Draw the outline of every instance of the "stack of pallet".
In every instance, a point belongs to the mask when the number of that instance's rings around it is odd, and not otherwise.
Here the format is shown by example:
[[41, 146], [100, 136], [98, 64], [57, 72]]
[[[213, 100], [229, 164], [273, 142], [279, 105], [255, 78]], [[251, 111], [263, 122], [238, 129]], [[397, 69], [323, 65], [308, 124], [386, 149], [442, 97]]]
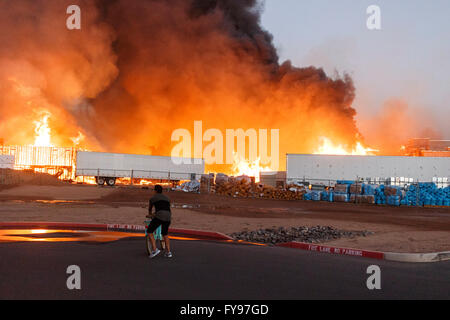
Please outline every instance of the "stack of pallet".
[[349, 192], [349, 185], [347, 184], [336, 184], [335, 188], [334, 186], [334, 191], [335, 193], [344, 194], [348, 194]]
[[400, 196], [402, 195], [401, 188], [402, 187], [396, 186], [385, 186], [384, 189], [384, 194], [387, 196]]
[[350, 194], [350, 199], [349, 201], [353, 203], [363, 203], [374, 204], [375, 202], [375, 196], [373, 195], [364, 195], [354, 194]]
[[255, 186], [248, 178], [247, 180], [245, 176], [236, 178], [234, 177], [227, 177], [221, 176], [220, 180], [216, 179], [215, 189], [215, 193], [225, 195], [236, 197], [252, 197], [255, 193]]
[[303, 194], [306, 192], [304, 187], [294, 185], [290, 185], [287, 189], [273, 187], [268, 185], [258, 184], [255, 183], [254, 178], [245, 176], [235, 177], [228, 177], [224, 175], [218, 175], [216, 179], [215, 189], [215, 193], [235, 197], [244, 197], [246, 198], [251, 197], [271, 199], [296, 200], [300, 200], [303, 199]]
[[363, 191], [363, 184], [361, 183], [353, 183], [355, 184], [351, 184], [349, 188], [349, 192], [350, 194], [361, 195]]
[[200, 193], [210, 193], [214, 185], [214, 173], [209, 173], [211, 174], [204, 174], [201, 176], [200, 183]]

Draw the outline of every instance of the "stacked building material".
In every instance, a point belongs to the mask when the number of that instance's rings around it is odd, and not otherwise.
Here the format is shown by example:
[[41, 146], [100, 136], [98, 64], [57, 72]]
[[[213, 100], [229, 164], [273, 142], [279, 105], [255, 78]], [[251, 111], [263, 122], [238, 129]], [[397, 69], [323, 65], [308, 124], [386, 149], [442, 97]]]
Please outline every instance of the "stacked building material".
[[226, 195], [234, 197], [246, 197], [244, 198], [252, 197], [272, 199], [293, 200], [302, 200], [306, 190], [304, 186], [294, 185], [288, 185], [286, 189], [278, 187], [279, 188], [268, 185], [256, 184], [254, 178], [246, 176], [234, 177], [229, 177], [222, 174], [218, 174], [215, 185], [215, 193], [222, 195]]
[[399, 206], [401, 201], [403, 197], [402, 188], [398, 186], [385, 186], [384, 189], [384, 194], [386, 197], [386, 204], [394, 206]]
[[321, 191], [316, 190], [312, 190], [314, 191], [309, 192], [307, 197], [309, 201], [310, 200], [315, 201], [320, 201], [321, 199]]
[[328, 190], [326, 191], [322, 191], [321, 194], [321, 201], [333, 202], [334, 198], [334, 192], [332, 190]]
[[200, 187], [199, 189], [200, 193], [210, 193], [212, 189], [214, 186], [214, 173], [210, 173], [208, 174], [202, 174], [201, 176], [200, 183]]
[[378, 204], [386, 204], [386, 195], [384, 194], [384, 190], [385, 186], [384, 185], [380, 185], [375, 191], [375, 203]]
[[337, 184], [343, 185], [347, 184], [345, 185], [350, 185], [354, 183], [354, 181], [350, 180], [337, 180]]
[[356, 203], [361, 203], [374, 204], [375, 202], [375, 196], [373, 195], [364, 195], [354, 194], [350, 194], [349, 202]]
[[349, 193], [352, 194], [357, 195], [361, 195], [363, 192], [363, 184], [361, 183], [354, 183], [350, 185], [349, 189]]
[[375, 195], [376, 189], [379, 188], [379, 185], [367, 184], [363, 184], [363, 194], [366, 195]]
[[337, 181], [337, 183], [334, 188], [333, 193], [334, 191], [333, 197], [333, 201], [338, 202], [349, 202], [350, 198], [350, 187], [353, 182], [351, 181], [347, 181], [341, 180], [343, 181]]
[[334, 193], [333, 200], [335, 202], [349, 202], [349, 195], [347, 192], [346, 194], [342, 193]]
[[215, 188], [215, 193], [223, 195], [226, 195], [235, 197], [239, 196], [240, 197], [248, 197], [254, 195], [256, 191], [255, 186], [249, 183], [247, 179], [238, 179], [234, 177], [230, 177], [222, 175], [220, 179], [216, 181]]
[[374, 190], [370, 186], [363, 183], [357, 182], [353, 183], [349, 186], [349, 202], [356, 203], [361, 203], [374, 204], [375, 202]]
[[418, 184], [409, 186], [405, 196], [401, 201], [401, 205], [424, 206], [450, 206], [450, 187], [438, 188], [436, 184], [432, 183], [420, 183]]
[[334, 192], [340, 194], [348, 194], [349, 192], [350, 185], [348, 184], [336, 184], [334, 188]]
[[398, 186], [385, 186], [384, 189], [384, 194], [387, 196], [402, 196], [402, 187]]
[[397, 195], [391, 195], [386, 197], [386, 202], [388, 205], [395, 206], [400, 206], [401, 197]]

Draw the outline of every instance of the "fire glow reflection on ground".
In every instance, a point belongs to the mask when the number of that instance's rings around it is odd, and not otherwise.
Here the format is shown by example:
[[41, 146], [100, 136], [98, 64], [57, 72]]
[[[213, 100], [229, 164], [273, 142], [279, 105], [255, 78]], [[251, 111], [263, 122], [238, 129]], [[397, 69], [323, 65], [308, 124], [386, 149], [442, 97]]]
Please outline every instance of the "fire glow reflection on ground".
[[[115, 241], [125, 238], [138, 237], [144, 237], [144, 233], [117, 232], [107, 231], [97, 231], [75, 230], [59, 230], [37, 229], [4, 229], [0, 231], [0, 243], [3, 242], [86, 242], [103, 243]], [[174, 236], [170, 236], [170, 239], [192, 241], [201, 239]]]

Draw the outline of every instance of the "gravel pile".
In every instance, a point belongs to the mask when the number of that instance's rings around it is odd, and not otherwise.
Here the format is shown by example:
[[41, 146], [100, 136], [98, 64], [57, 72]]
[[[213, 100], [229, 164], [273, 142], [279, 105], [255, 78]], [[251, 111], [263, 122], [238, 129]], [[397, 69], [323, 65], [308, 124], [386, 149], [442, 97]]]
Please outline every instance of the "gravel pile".
[[371, 235], [374, 233], [373, 232], [365, 231], [348, 231], [340, 230], [327, 226], [320, 226], [308, 227], [303, 226], [288, 228], [281, 227], [277, 229], [261, 229], [254, 231], [246, 231], [234, 233], [229, 236], [233, 237], [236, 240], [240, 240], [259, 243], [274, 244], [294, 241], [310, 243], [320, 243], [335, 240], [342, 238], [352, 238]]

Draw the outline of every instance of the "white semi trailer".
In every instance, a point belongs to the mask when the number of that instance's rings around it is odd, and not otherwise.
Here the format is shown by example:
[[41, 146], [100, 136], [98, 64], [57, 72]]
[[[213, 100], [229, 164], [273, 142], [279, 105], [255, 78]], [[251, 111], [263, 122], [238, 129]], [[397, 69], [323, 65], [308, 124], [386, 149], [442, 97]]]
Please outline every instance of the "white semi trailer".
[[145, 179], [152, 180], [156, 179], [160, 180], [173, 181], [199, 179], [204, 172], [205, 164], [204, 159], [179, 158], [175, 158], [163, 156], [157, 156], [130, 154], [109, 153], [95, 152], [77, 151], [76, 160], [76, 176], [82, 176], [95, 177], [97, 184], [102, 185], [106, 184], [114, 186], [117, 178]]
[[447, 184], [450, 180], [450, 157], [417, 157], [395, 156], [354, 156], [332, 155], [292, 154], [287, 154], [287, 182], [300, 181], [314, 181], [361, 180], [375, 182], [387, 181], [399, 183], [424, 182], [433, 182]]

